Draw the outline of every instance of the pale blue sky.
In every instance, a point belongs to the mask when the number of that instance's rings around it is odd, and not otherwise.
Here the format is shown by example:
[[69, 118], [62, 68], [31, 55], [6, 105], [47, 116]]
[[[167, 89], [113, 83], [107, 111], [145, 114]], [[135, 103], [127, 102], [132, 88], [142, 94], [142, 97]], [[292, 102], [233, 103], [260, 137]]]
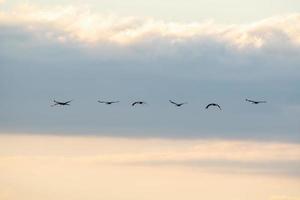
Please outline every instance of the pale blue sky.
[[275, 15], [279, 15], [300, 12], [300, 1], [296, 0], [162, 0], [164, 1], [158, 0], [147, 1], [141, 0], [65, 0], [11, 0], [6, 0], [6, 4], [5, 7], [22, 3], [26, 3], [42, 5], [88, 5], [94, 11], [104, 13], [110, 12], [127, 16], [135, 16], [152, 17], [157, 19], [161, 19], [169, 21], [182, 21], [186, 22], [195, 21], [200, 21], [208, 19], [213, 19], [220, 23], [250, 23], [254, 21], [270, 17]]

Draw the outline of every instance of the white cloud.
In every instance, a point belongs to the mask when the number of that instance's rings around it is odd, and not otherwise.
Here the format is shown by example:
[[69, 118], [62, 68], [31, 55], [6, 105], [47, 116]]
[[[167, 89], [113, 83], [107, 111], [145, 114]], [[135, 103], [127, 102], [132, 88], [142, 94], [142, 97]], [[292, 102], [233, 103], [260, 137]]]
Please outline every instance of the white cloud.
[[217, 41], [224, 42], [239, 48], [246, 47], [253, 47], [257, 48], [274, 43], [283, 43], [290, 42], [299, 45], [300, 41], [300, 27], [294, 25], [300, 23], [300, 14], [293, 14], [274, 17], [250, 24], [244, 25], [223, 25], [217, 24], [212, 21], [188, 23], [168, 22], [147, 18], [123, 17], [115, 15], [103, 15], [91, 12], [88, 8], [79, 8], [75, 6], [43, 8], [27, 4], [15, 8], [9, 11], [2, 11], [0, 15], [0, 23], [5, 24], [16, 24], [27, 27], [33, 32], [41, 31], [40, 28], [45, 26], [54, 32], [63, 32], [59, 36], [50, 32], [40, 32], [48, 37], [55, 37], [62, 42], [68, 39], [91, 43], [103, 42], [112, 42], [120, 44], [127, 44], [140, 42], [152, 37], [157, 37], [172, 43], [179, 43], [186, 40], [205, 37], [209, 37]]

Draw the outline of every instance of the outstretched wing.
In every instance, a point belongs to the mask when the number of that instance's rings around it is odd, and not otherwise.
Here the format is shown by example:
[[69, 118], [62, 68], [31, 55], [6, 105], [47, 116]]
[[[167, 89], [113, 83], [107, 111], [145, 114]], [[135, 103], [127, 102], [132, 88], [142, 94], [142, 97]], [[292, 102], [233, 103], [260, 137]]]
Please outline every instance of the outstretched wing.
[[99, 103], [103, 103], [107, 104], [118, 103], [120, 101], [104, 101], [98, 100]]
[[68, 104], [74, 100], [69, 100], [71, 101], [64, 102], [64, 104]]
[[134, 106], [139, 102], [134, 102], [130, 105]]
[[219, 105], [215, 103], [211, 103], [207, 105], [206, 108], [207, 109], [211, 106], [215, 106], [219, 108], [221, 110], [222, 110], [220, 106], [221, 105]]
[[211, 105], [212, 107], [212, 104], [208, 104], [205, 108], [208, 109]]
[[257, 101], [246, 99], [246, 101], [256, 104], [261, 103], [268, 103], [265, 101]]
[[246, 101], [253, 103], [259, 103], [257, 101], [246, 99]]
[[245, 100], [252, 103], [255, 103], [255, 101], [247, 99]]
[[177, 103], [171, 100], [169, 100], [169, 102], [175, 105], [179, 105]]
[[258, 101], [258, 103], [267, 103], [267, 101]]

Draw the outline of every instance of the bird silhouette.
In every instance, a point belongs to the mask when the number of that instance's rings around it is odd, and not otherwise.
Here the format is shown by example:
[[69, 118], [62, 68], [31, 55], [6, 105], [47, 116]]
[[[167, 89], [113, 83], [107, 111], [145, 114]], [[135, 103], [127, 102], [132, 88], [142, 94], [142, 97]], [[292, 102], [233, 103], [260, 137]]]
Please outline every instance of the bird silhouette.
[[177, 103], [171, 100], [168, 101], [178, 107], [183, 106], [181, 105], [187, 104], [187, 102], [181, 103]]
[[146, 104], [146, 102], [142, 101], [136, 101], [134, 102], [130, 105], [134, 106], [138, 104], [143, 105], [141, 104]]
[[267, 103], [266, 101], [257, 101], [246, 99], [246, 101], [251, 103], [254, 104]]
[[63, 106], [67, 105], [70, 105], [70, 102], [74, 100], [72, 100], [64, 102], [56, 101], [55, 99], [53, 100], [54, 102], [53, 106], [52, 104], [51, 107], [59, 105]]
[[222, 110], [220, 106], [221, 105], [219, 105], [215, 103], [212, 103], [208, 104], [205, 108], [207, 109], [211, 106], [215, 106], [219, 108], [221, 110]]
[[110, 105], [115, 103], [119, 103], [119, 101], [104, 101], [98, 100], [99, 103], [104, 103], [102, 104]]

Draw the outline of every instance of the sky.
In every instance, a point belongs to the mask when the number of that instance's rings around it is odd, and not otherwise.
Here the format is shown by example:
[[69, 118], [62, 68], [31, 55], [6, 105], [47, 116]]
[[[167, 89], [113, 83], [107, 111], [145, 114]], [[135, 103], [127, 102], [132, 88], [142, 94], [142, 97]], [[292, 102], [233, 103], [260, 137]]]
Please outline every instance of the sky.
[[[211, 1], [205, 0], [147, 1], [143, 0], [113, 1], [70, 1], [0, 0], [0, 199], [8, 200], [23, 199], [27, 200], [48, 199], [158, 199], [197, 199], [296, 200], [300, 200], [300, 143], [300, 68], [300, 6], [300, 1], [265, 0], [259, 1], [238, 0]], [[54, 99], [61, 101], [73, 100], [70, 106], [51, 106]], [[246, 98], [256, 100], [264, 100], [268, 103], [255, 105], [245, 102]], [[205, 109], [206, 104], [213, 102], [220, 104], [222, 110], [215, 108]], [[99, 104], [96, 100], [121, 101], [113, 105]], [[180, 107], [170, 104], [169, 100], [188, 103]], [[147, 101], [146, 105], [130, 106], [133, 101]]]
[[104, 0], [29, 0], [25, 1], [15, 0], [6, 0], [6, 4], [5, 7], [10, 7], [20, 3], [33, 3], [41, 6], [74, 5], [84, 5], [90, 7], [94, 12], [109, 13], [113, 13], [125, 16], [154, 17], [153, 18], [171, 21], [182, 21], [186, 22], [207, 20], [208, 19], [213, 19], [221, 23], [249, 23], [276, 15], [281, 15], [285, 14], [296, 13], [300, 11], [300, 2], [296, 0], [254, 0], [250, 1], [246, 0], [188, 0], [185, 1], [181, 0], [166, 0], [162, 1], [158, 0], [147, 1], [141, 0], [125, 0], [127, 1], [113, 0], [108, 1]]

